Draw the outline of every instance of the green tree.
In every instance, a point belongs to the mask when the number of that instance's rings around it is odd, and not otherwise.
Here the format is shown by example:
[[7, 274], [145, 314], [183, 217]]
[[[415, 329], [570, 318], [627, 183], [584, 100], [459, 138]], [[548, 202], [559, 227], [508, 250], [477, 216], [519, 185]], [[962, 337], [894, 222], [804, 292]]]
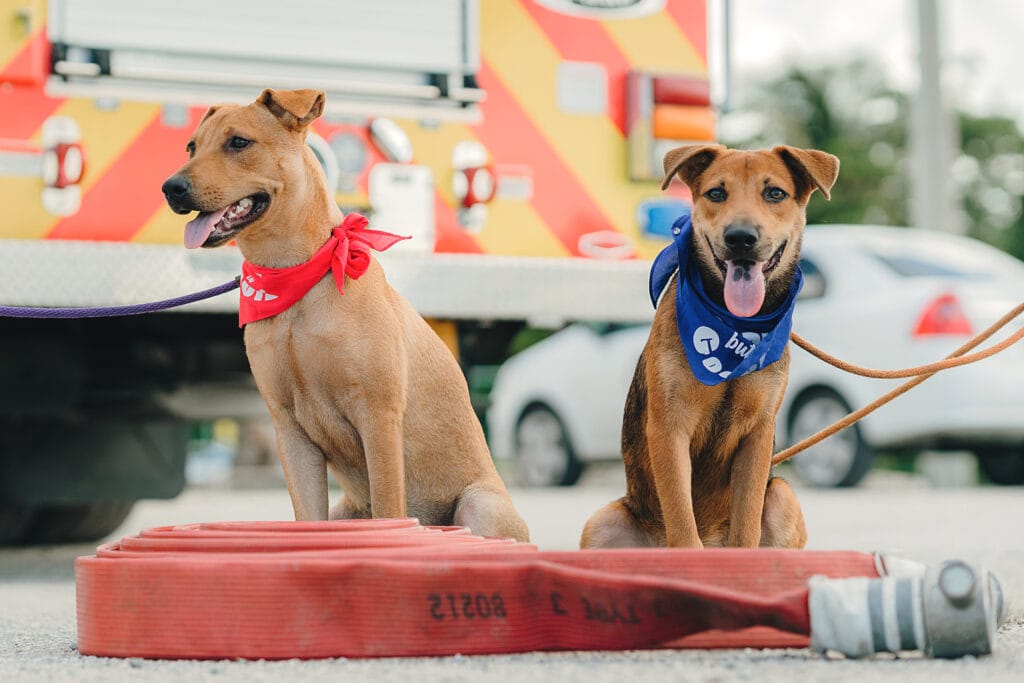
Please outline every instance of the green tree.
[[1024, 139], [1016, 122], [1005, 117], [979, 117], [963, 113], [959, 115], [961, 154], [953, 166], [953, 173], [959, 187], [964, 211], [967, 217], [969, 234], [999, 247], [1024, 260], [1024, 213], [1021, 208], [1024, 195]]

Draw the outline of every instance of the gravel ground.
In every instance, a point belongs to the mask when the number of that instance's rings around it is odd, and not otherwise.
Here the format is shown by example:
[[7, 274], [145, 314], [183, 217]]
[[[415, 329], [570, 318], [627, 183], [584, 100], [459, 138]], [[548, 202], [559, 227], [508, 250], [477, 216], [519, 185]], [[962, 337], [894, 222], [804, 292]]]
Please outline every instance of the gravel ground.
[[[126, 679], [162, 681], [248, 681], [312, 680], [433, 681], [549, 680], [597, 683], [634, 679], [683, 681], [790, 680], [938, 682], [974, 680], [1019, 681], [1024, 670], [1024, 607], [1018, 598], [1024, 597], [1024, 541], [1018, 527], [1024, 511], [1024, 490], [980, 487], [950, 489], [932, 488], [919, 478], [878, 474], [870, 477], [866, 485], [850, 491], [799, 491], [809, 526], [811, 548], [887, 551], [928, 562], [957, 557], [986, 563], [998, 573], [1010, 597], [1010, 622], [1001, 629], [995, 656], [942, 662], [915, 657], [855, 661], [822, 658], [805, 650], [656, 651], [539, 653], [509, 656], [262, 662], [121, 660], [79, 656], [75, 649], [73, 558], [93, 552], [92, 544], [0, 551], [0, 681], [106, 681]], [[290, 508], [283, 487], [254, 490], [192, 488], [176, 500], [141, 502], [115, 537], [157, 525], [198, 521], [290, 518]], [[543, 549], [573, 548], [587, 514], [622, 492], [615, 472], [572, 489], [512, 492], [516, 503], [530, 524], [535, 542]]]

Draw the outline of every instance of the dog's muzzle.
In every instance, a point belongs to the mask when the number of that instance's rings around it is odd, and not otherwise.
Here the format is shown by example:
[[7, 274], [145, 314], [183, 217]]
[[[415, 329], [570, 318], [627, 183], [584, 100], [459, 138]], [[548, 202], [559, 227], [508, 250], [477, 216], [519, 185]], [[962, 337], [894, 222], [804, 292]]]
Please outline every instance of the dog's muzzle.
[[735, 223], [728, 226], [723, 234], [723, 238], [732, 258], [740, 258], [751, 254], [757, 245], [759, 238], [759, 232], [756, 226], [746, 223]]
[[193, 187], [191, 181], [184, 175], [178, 174], [172, 176], [165, 181], [161, 189], [170, 208], [177, 214], [187, 214], [196, 210], [192, 200]]

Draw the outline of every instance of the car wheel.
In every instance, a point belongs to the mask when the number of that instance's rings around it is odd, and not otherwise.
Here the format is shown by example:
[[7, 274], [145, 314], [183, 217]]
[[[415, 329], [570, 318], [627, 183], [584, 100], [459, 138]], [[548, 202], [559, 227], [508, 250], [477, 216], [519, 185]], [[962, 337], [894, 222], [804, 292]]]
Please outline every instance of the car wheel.
[[[859, 483], [869, 470], [875, 454], [865, 441], [857, 423], [809, 448], [792, 460], [798, 476], [803, 482], [816, 487], [852, 487]], [[846, 416], [851, 410], [845, 400], [835, 391], [825, 388], [814, 388], [800, 395], [794, 402], [789, 415], [788, 432], [791, 445], [814, 434]]]
[[976, 452], [980, 469], [991, 482], [1000, 485], [1019, 485], [1024, 484], [1024, 449], [1006, 448], [986, 448]]
[[517, 480], [520, 485], [531, 487], [542, 486], [571, 486], [579, 480], [583, 467], [574, 453], [569, 436], [560, 418], [548, 407], [536, 404], [527, 408], [518, 421], [515, 436], [515, 445]]
[[134, 505], [134, 501], [93, 501], [88, 503], [65, 505], [50, 505], [40, 506], [24, 536], [25, 542], [33, 544], [72, 543], [93, 541], [103, 538], [114, 531], [124, 522]]

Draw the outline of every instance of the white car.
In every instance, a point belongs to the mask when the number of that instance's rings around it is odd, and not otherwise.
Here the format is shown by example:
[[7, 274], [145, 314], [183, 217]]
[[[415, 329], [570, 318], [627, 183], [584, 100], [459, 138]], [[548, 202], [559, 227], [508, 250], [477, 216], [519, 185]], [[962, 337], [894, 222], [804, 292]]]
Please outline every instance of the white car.
[[[878, 370], [917, 366], [943, 358], [1024, 299], [1024, 263], [977, 240], [921, 229], [859, 226], [814, 226], [806, 231], [801, 260], [806, 282], [794, 315], [794, 331], [836, 357]], [[514, 458], [520, 483], [527, 485], [567, 485], [575, 483], [587, 462], [620, 458], [620, 429], [625, 396], [650, 327], [574, 324], [507, 360], [495, 378], [487, 420], [494, 455]], [[987, 478], [999, 484], [1024, 484], [1024, 344], [1018, 344], [979, 364], [944, 371], [854, 425], [793, 459], [802, 480], [816, 486], [853, 486], [864, 477], [877, 451], [906, 452], [922, 449], [974, 451]], [[792, 345], [789, 387], [777, 421], [776, 446], [793, 444], [879, 396], [903, 380], [875, 380], [844, 374]], [[1000, 340], [1024, 324], [1020, 318], [992, 340]]]

